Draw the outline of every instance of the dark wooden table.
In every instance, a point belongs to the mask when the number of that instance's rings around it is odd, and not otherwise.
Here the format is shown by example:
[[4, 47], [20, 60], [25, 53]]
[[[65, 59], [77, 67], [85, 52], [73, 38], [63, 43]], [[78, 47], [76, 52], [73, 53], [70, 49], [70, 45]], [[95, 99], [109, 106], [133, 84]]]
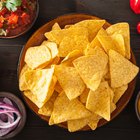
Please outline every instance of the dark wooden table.
[[[14, 93], [21, 98], [17, 82], [17, 67], [19, 55], [21, 50], [28, 39], [32, 34], [36, 30], [41, 26], [52, 19], [60, 15], [71, 13], [86, 13], [98, 16], [105, 19], [111, 23], [121, 22], [124, 21], [130, 23], [131, 33], [131, 45], [137, 61], [137, 65], [140, 66], [140, 35], [137, 34], [136, 29], [136, 25], [139, 20], [140, 22], [140, 15], [135, 15], [130, 9], [129, 4], [129, 0], [39, 0], [40, 6], [40, 11], [39, 16], [33, 28], [26, 34], [18, 38], [14, 39], [0, 39], [0, 91], [8, 91]], [[140, 140], [140, 123], [137, 119], [135, 113], [134, 105], [136, 96], [140, 88], [139, 89], [140, 78], [137, 78], [137, 83], [135, 91], [133, 96], [131, 100], [127, 106], [122, 113], [112, 121], [106, 125], [100, 128], [93, 132], [92, 131], [71, 133], [67, 132], [67, 130], [60, 128], [56, 126], [48, 126], [48, 124], [40, 119], [31, 112], [27, 106], [27, 122], [25, 127], [21, 133], [12, 140], [23, 140], [27, 139], [38, 140], [94, 140], [104, 140], [102, 139], [111, 140], [117, 140], [117, 139], [121, 140], [125, 139], [130, 140]]]

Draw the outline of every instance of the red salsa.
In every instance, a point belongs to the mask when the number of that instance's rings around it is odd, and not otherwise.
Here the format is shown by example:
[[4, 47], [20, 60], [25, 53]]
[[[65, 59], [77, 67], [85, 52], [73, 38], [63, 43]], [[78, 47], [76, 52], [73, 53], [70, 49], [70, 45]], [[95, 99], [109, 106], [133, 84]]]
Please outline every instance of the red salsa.
[[36, 0], [1, 0], [0, 3], [0, 36], [12, 36], [17, 35], [26, 30], [30, 25], [33, 21], [35, 17], [36, 11]]

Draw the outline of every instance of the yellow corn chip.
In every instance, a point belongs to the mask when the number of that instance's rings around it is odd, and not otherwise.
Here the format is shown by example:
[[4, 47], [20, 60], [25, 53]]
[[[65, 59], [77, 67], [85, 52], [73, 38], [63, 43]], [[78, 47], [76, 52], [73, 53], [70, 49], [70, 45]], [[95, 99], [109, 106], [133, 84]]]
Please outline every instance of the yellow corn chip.
[[80, 100], [84, 105], [86, 103], [89, 91], [89, 90], [90, 89], [86, 88], [85, 89], [81, 95], [80, 96]]
[[57, 92], [53, 92], [53, 93], [50, 99], [45, 103], [43, 107], [38, 110], [38, 113], [45, 116], [51, 116], [53, 109], [54, 102], [56, 98], [58, 95], [58, 93]]
[[111, 27], [106, 28], [108, 29], [106, 30], [109, 35], [113, 35], [114, 33], [121, 34], [123, 36], [125, 44], [125, 50], [126, 54], [125, 55], [127, 59], [130, 59], [131, 58], [130, 47], [130, 33], [129, 24], [124, 22], [120, 23], [119, 23], [109, 26]]
[[87, 46], [88, 42], [89, 44], [88, 37], [89, 36], [81, 35], [76, 36], [76, 35], [72, 37], [65, 36], [67, 37], [64, 37], [59, 46], [59, 56], [61, 57], [65, 57], [71, 52], [75, 50], [79, 50], [82, 54], [83, 52]]
[[56, 58], [56, 57], [58, 54], [57, 44], [53, 42], [47, 41], [43, 41], [42, 45], [44, 45], [50, 50], [52, 59]]
[[60, 65], [61, 66], [55, 66], [55, 74], [62, 88], [65, 92], [68, 98], [71, 100], [79, 96], [80, 95], [81, 95], [85, 88], [85, 85], [81, 78], [74, 67], [68, 67]]
[[58, 30], [54, 30], [49, 32], [46, 32], [45, 35], [47, 39], [58, 44], [62, 43], [60, 42], [65, 38], [63, 37], [72, 38], [74, 36], [81, 36], [81, 35], [89, 37], [88, 36], [89, 32], [88, 34], [88, 29], [84, 27], [75, 27], [73, 26], [67, 29]]
[[119, 53], [125, 57], [126, 54], [125, 45], [124, 39], [122, 35], [120, 34], [115, 33], [112, 35], [111, 36], [112, 39], [116, 45], [116, 47], [117, 45], [119, 49]]
[[46, 67], [50, 62], [51, 60], [51, 55], [49, 49], [44, 45], [36, 47], [30, 47], [26, 52], [25, 57], [25, 61], [30, 68], [33, 69]]
[[99, 48], [101, 47], [95, 47], [93, 54], [94, 55], [84, 56], [80, 57], [73, 61], [74, 66], [77, 70], [79, 74], [80, 75], [87, 86], [89, 88], [93, 90], [94, 92], [98, 87], [99, 85], [103, 75], [104, 70], [108, 62], [108, 57], [102, 49]]
[[116, 104], [125, 92], [127, 90], [128, 86], [129, 85], [126, 85], [113, 89], [114, 91], [114, 97], [113, 102]]
[[132, 63], [121, 55], [115, 51], [114, 50], [110, 50], [109, 53], [109, 59], [110, 69], [111, 83], [111, 87], [115, 88], [120, 87], [124, 85], [126, 85], [132, 81], [135, 77], [137, 74], [139, 70], [139, 68]]
[[88, 44], [87, 48], [85, 50], [85, 55], [92, 55], [94, 51], [94, 48], [97, 46], [101, 48], [102, 48], [102, 46], [100, 42], [97, 37], [97, 35], [92, 41], [90, 44]]
[[33, 71], [28, 72], [25, 74], [25, 78], [29, 89], [34, 95], [36, 95], [38, 101], [41, 102], [45, 103], [49, 100], [52, 95], [56, 81], [56, 79], [53, 75], [54, 71], [54, 68], [53, 67], [49, 69], [45, 69]]
[[57, 82], [55, 86], [55, 91], [59, 93], [61, 93], [63, 90], [58, 81]]
[[110, 112], [111, 94], [113, 94], [109, 92], [112, 92], [110, 88], [109, 87], [107, 82], [102, 82], [97, 90], [95, 91], [90, 90], [90, 92], [89, 92], [86, 104], [86, 108], [102, 117], [108, 121], [110, 120]]
[[31, 70], [27, 65], [28, 64], [25, 64], [20, 73], [19, 80], [19, 88], [21, 91], [28, 90], [28, 85], [26, 84], [25, 77], [25, 73]]
[[49, 121], [49, 125], [54, 125], [53, 114], [51, 114]]
[[52, 26], [52, 30], [61, 30], [61, 29], [58, 23], [56, 23]]
[[105, 23], [105, 20], [84, 20], [82, 21], [77, 23], [73, 26], [81, 26], [87, 28], [89, 33], [89, 40], [92, 41], [96, 35], [97, 33]]
[[56, 124], [70, 120], [72, 120], [84, 118], [89, 117], [91, 114], [85, 107], [78, 99], [74, 99], [70, 101], [67, 97], [65, 93], [63, 93], [59, 95], [55, 101], [54, 106], [53, 113], [52, 113], [54, 124]]
[[64, 29], [65, 28], [66, 29], [72, 27], [70, 26], [74, 26], [71, 24], [69, 25], [65, 25]]
[[26, 90], [28, 91], [24, 91], [24, 95], [29, 99], [39, 108], [41, 108], [44, 104], [44, 103], [39, 101], [37, 98], [38, 97], [31, 92], [32, 91]]
[[81, 51], [77, 50], [74, 50], [68, 54], [61, 62], [62, 65], [69, 66], [73, 66], [72, 61], [76, 59], [77, 58], [82, 55]]
[[[93, 122], [94, 122], [98, 122], [96, 121], [100, 119], [98, 119], [99, 117], [99, 116], [95, 114], [91, 114], [90, 117], [80, 119], [72, 120], [68, 121], [68, 129], [70, 132], [74, 132], [81, 129], [87, 125], [92, 124], [93, 126]], [[97, 127], [97, 123], [96, 123], [96, 127]]]
[[119, 52], [119, 48], [117, 47], [112, 39], [103, 28], [98, 32], [97, 37], [97, 38], [100, 42], [103, 48], [108, 55], [109, 50], [112, 49]]

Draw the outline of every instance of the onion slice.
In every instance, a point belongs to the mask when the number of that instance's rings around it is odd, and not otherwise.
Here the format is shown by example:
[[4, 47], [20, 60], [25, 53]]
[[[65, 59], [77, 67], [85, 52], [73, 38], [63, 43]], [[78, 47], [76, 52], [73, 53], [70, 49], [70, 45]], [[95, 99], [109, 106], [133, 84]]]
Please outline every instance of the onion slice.
[[3, 98], [2, 102], [1, 100], [0, 103], [0, 137], [4, 136], [13, 130], [18, 124], [21, 119], [21, 115], [19, 111], [8, 98]]

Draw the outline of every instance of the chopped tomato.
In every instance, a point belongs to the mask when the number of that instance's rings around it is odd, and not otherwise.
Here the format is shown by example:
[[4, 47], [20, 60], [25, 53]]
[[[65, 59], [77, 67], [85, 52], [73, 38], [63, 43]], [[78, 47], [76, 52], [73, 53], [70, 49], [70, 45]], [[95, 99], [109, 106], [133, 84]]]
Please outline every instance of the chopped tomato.
[[11, 24], [17, 24], [18, 20], [18, 16], [17, 15], [12, 13], [8, 18], [8, 22], [9, 26]]
[[0, 16], [0, 23], [3, 23], [5, 19], [3, 16]]
[[4, 15], [9, 11], [5, 8], [4, 8], [0, 11], [0, 15]]
[[27, 24], [30, 23], [30, 16], [26, 13], [24, 12], [21, 16], [23, 24]]

